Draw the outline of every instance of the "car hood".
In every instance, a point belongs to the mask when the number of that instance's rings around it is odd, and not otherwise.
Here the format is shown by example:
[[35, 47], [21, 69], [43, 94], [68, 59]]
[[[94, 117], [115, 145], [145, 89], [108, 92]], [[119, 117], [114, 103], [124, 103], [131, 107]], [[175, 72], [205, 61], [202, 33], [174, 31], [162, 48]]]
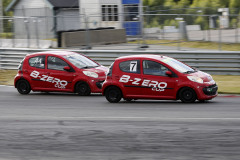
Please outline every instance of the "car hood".
[[108, 68], [103, 66], [99, 66], [95, 68], [92, 68], [84, 69], [84, 71], [89, 71], [97, 73], [99, 76], [100, 77], [105, 77], [108, 71]]
[[200, 77], [203, 81], [205, 83], [215, 83], [215, 81], [213, 80], [211, 75], [207, 73], [201, 71], [197, 71], [197, 72], [189, 74], [188, 76], [193, 76]]

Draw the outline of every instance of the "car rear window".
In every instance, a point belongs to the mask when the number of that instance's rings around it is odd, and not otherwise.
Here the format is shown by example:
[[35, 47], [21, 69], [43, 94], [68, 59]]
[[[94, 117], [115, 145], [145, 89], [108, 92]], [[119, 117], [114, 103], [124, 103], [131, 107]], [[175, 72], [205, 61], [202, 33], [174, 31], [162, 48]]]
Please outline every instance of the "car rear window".
[[45, 56], [35, 56], [37, 57], [33, 57], [29, 59], [29, 64], [31, 67], [40, 68], [44, 69], [45, 67]]
[[131, 60], [129, 61], [125, 61], [120, 63], [119, 66], [120, 70], [124, 72], [135, 73], [140, 74], [140, 60]]

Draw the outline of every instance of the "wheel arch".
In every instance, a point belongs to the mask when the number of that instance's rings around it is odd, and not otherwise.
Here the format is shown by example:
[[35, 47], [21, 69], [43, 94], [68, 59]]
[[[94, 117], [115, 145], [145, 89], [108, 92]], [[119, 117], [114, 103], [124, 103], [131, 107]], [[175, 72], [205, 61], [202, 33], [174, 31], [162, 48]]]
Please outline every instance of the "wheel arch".
[[105, 94], [106, 90], [112, 87], [117, 88], [121, 91], [122, 98], [123, 96], [123, 92], [119, 86], [114, 85], [110, 85], [106, 87], [105, 87], [103, 91], [103, 96], [105, 96]]
[[78, 80], [74, 83], [73, 92], [76, 93], [76, 87], [79, 83], [83, 83], [82, 82], [87, 84], [89, 87], [91, 91], [91, 88], [88, 82], [88, 81], [81, 79], [80, 79]]
[[195, 93], [197, 97], [198, 100], [198, 95], [196, 91], [193, 87], [187, 86], [183, 86], [179, 88], [177, 92], [176, 97], [177, 100], [180, 99], [180, 95], [179, 95], [182, 90], [184, 89], [188, 89], [188, 88], [192, 89]]
[[30, 80], [28, 80], [23, 77], [19, 78], [16, 82], [14, 86], [15, 86], [16, 89], [17, 87], [17, 86], [19, 82], [19, 81], [23, 80], [27, 81], [30, 86], [31, 90], [32, 88], [32, 87], [29, 81]]
[[30, 85], [29, 81], [23, 78], [19, 78], [21, 79], [17, 80], [16, 84], [15, 84], [17, 89], [20, 94], [24, 94], [25, 95], [30, 93], [32, 89], [31, 85]]

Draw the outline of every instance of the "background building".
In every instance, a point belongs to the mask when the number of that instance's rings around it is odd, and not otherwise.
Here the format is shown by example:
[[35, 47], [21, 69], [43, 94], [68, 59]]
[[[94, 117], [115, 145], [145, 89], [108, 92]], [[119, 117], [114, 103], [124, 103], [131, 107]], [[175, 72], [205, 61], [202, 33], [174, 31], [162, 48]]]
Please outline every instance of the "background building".
[[26, 0], [13, 0], [7, 8], [6, 11], [13, 10], [14, 14], [14, 32], [16, 38], [26, 38], [26, 35], [32, 36], [29, 38], [51, 38], [55, 37], [55, 33], [60, 30], [64, 30], [79, 29], [78, 4], [78, 0], [30, 0], [32, 1]]
[[13, 29], [15, 34], [15, 38], [23, 39], [26, 38], [34, 38], [47, 39], [56, 37], [56, 33], [59, 31], [63, 31], [85, 29], [93, 29], [105, 27], [113, 27], [118, 29], [125, 28], [127, 35], [137, 35], [141, 33], [141, 20], [140, 13], [142, 9], [141, 4], [141, 0], [30, 0], [13, 0], [9, 5], [6, 10], [8, 11], [13, 10], [15, 19], [13, 19], [14, 23]]

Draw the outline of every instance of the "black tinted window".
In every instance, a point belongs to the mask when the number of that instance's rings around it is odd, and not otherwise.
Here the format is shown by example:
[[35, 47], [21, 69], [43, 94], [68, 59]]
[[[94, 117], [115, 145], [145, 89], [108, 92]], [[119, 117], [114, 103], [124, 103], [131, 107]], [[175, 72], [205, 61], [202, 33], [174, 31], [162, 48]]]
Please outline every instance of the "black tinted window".
[[29, 59], [29, 65], [32, 67], [40, 68], [44, 69], [45, 67], [45, 56], [35, 56], [37, 57], [33, 57]]
[[138, 60], [133, 60], [129, 61], [125, 61], [120, 63], [119, 66], [121, 71], [125, 72], [136, 73], [140, 73], [140, 61]]
[[149, 75], [165, 76], [167, 76], [166, 73], [166, 71], [170, 70], [161, 64], [153, 61], [144, 60], [146, 61], [143, 61], [143, 73]]
[[48, 69], [56, 70], [60, 70], [64, 71], [64, 69], [63, 69], [65, 66], [69, 66], [66, 62], [59, 58], [52, 56], [50, 56], [46, 59], [48, 59], [47, 66], [48, 64]]

